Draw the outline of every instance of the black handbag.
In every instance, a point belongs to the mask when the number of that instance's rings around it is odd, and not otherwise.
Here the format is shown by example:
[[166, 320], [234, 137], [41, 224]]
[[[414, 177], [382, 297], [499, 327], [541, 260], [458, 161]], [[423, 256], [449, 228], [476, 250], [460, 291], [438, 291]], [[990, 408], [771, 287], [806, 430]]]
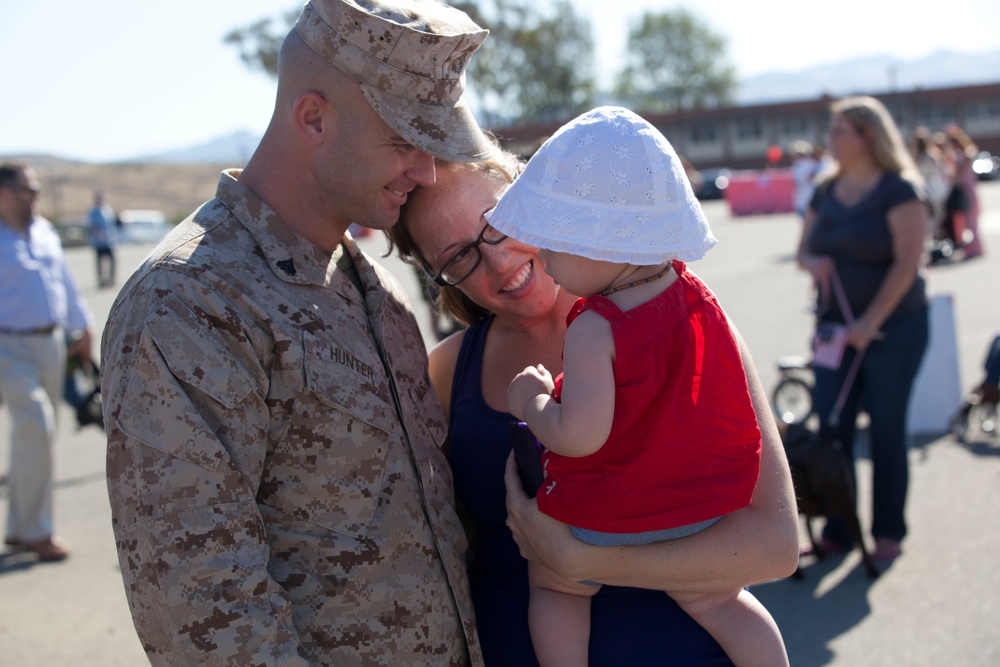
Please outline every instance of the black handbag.
[[78, 355], [67, 360], [67, 366], [64, 399], [74, 408], [78, 429], [94, 424], [104, 429], [103, 409], [100, 390], [101, 374], [97, 363], [91, 360], [89, 364], [82, 364]]

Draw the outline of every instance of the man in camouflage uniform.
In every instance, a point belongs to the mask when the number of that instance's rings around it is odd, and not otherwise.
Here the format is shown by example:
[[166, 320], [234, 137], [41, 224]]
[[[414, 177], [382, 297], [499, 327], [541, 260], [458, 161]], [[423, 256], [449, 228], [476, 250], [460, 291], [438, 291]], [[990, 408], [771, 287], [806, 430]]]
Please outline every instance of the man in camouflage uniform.
[[393, 226], [409, 190], [435, 182], [434, 159], [482, 160], [491, 150], [461, 99], [466, 61], [487, 36], [465, 14], [430, 0], [312, 0], [281, 47], [276, 107], [268, 131], [244, 171], [223, 172], [216, 196], [169, 235], [124, 286], [111, 312], [103, 341], [105, 418], [108, 430], [108, 481], [116, 539], [127, 596], [139, 636], [153, 665], [481, 665], [464, 565], [465, 538], [454, 510], [451, 474], [440, 448], [447, 427], [427, 375], [425, 348], [409, 304], [394, 277], [361, 253], [346, 231], [352, 221], [376, 230]]

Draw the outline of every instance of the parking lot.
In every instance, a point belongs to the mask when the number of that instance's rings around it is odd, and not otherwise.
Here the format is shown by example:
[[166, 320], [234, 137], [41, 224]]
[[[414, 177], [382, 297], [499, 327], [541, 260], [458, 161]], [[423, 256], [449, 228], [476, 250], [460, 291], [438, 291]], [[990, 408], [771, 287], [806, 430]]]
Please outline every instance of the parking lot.
[[[996, 529], [1000, 508], [1000, 439], [979, 435], [962, 445], [945, 433], [914, 433], [911, 452], [910, 536], [904, 545], [905, 553], [881, 579], [867, 577], [856, 553], [808, 565], [803, 579], [763, 583], [753, 589], [779, 623], [796, 667], [939, 666], [985, 667], [1000, 664], [1000, 571], [997, 567], [1000, 535]], [[56, 452], [56, 509], [58, 530], [75, 551], [66, 563], [41, 565], [25, 554], [3, 553], [0, 562], [0, 667], [48, 667], [59, 664], [87, 667], [130, 667], [147, 664], [131, 624], [115, 554], [104, 476], [104, 439], [97, 427], [77, 430], [65, 405]], [[776, 382], [778, 357], [805, 351], [811, 327], [808, 280], [791, 261], [800, 225], [794, 215], [732, 217], [723, 200], [704, 204], [719, 245], [693, 267], [715, 291], [747, 341], [766, 387]], [[953, 305], [956, 373], [962, 391], [979, 379], [986, 345], [1000, 328], [1000, 181], [981, 184], [986, 259], [934, 267], [927, 275], [932, 295], [947, 295]], [[70, 265], [99, 321], [104, 322], [116, 290], [97, 288], [92, 250], [84, 247], [67, 250]], [[390, 259], [385, 262], [409, 290], [421, 327], [429, 322], [411, 268]], [[137, 266], [151, 246], [133, 245], [119, 247], [120, 276]], [[862, 523], [867, 515], [866, 458], [859, 463]], [[382, 238], [374, 234], [361, 242], [374, 257], [382, 254]], [[6, 434], [0, 441], [0, 472], [5, 471], [9, 454]], [[0, 512], [6, 512], [6, 490], [0, 485]], [[0, 411], [0, 432], [7, 433], [6, 414]], [[434, 335], [425, 328], [425, 340], [432, 345]]]

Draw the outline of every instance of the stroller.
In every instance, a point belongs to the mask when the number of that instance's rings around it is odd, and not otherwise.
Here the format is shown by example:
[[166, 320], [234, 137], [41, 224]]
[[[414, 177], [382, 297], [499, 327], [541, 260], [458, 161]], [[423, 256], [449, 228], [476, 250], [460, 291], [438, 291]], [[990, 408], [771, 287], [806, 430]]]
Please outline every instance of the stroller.
[[970, 434], [975, 430], [991, 435], [997, 432], [998, 403], [1000, 399], [1000, 388], [997, 383], [1000, 379], [1000, 335], [996, 335], [990, 346], [984, 364], [985, 376], [981, 383], [971, 391], [951, 421], [951, 431], [959, 442], [967, 442]]

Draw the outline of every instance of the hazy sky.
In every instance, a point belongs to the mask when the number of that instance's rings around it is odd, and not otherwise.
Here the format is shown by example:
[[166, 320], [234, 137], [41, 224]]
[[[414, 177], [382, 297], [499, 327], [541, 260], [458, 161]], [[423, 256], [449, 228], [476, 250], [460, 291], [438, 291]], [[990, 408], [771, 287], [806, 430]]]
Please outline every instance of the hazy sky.
[[[93, 161], [104, 161], [187, 147], [241, 129], [259, 132], [268, 124], [276, 84], [267, 75], [247, 69], [235, 49], [221, 41], [227, 32], [265, 17], [276, 17], [304, 3], [293, 0], [104, 0], [74, 1], [0, 0], [0, 42], [6, 55], [0, 109], [0, 154], [45, 153]], [[916, 3], [911, 0], [842, 0], [836, 3], [809, 3], [798, 0], [573, 0], [581, 14], [588, 15], [596, 29], [597, 61], [606, 73], [619, 66], [629, 22], [645, 10], [688, 8], [714, 31], [728, 39], [728, 56], [741, 77], [776, 71], [798, 71], [813, 65], [859, 56], [885, 54], [910, 59], [944, 49], [971, 54], [1000, 50], [1000, 3], [995, 0], [951, 0], [946, 3]], [[918, 9], [919, 5], [936, 8], [934, 15]]]

